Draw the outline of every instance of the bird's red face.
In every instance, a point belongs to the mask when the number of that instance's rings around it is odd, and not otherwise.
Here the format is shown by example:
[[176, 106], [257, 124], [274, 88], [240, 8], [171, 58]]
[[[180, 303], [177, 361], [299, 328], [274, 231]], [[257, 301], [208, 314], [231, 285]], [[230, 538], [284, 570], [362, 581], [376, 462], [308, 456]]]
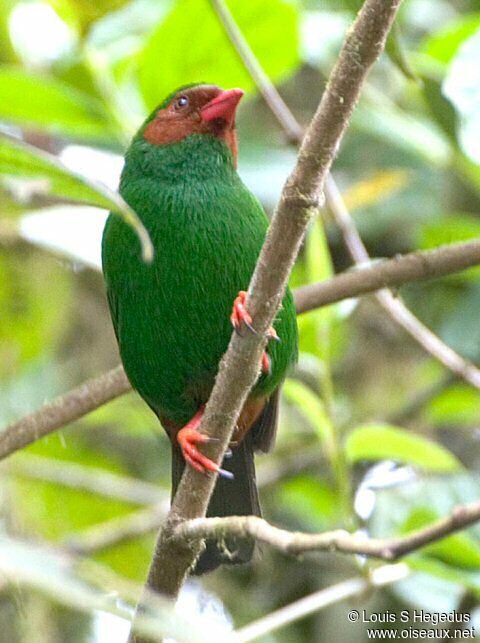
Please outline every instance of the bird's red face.
[[231, 150], [235, 161], [237, 156], [237, 146], [235, 124], [235, 115], [237, 106], [244, 92], [240, 89], [223, 90], [213, 85], [200, 85], [180, 91], [162, 108], [158, 110], [155, 116], [145, 129], [143, 135], [146, 141], [154, 145], [161, 145], [173, 143], [180, 141], [192, 134], [209, 134], [224, 140]]

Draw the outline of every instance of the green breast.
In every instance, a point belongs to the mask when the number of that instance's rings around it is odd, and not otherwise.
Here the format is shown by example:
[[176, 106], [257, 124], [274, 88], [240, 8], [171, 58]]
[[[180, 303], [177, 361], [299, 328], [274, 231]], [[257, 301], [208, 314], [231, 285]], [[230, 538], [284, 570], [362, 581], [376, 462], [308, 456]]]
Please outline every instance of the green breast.
[[[229, 319], [234, 299], [239, 290], [246, 290], [268, 227], [266, 216], [256, 200], [240, 181], [222, 142], [202, 136], [168, 148], [185, 146], [172, 160], [164, 170], [158, 167], [165, 164], [164, 150], [146, 148], [142, 142], [127, 160], [121, 183], [121, 194], [136, 211], [148, 229], [155, 247], [155, 257], [152, 264], [141, 263], [138, 240], [124, 222], [114, 215], [110, 215], [104, 231], [102, 255], [109, 304], [124, 366], [131, 383], [158, 414], [176, 423], [185, 423], [208, 398], [221, 356], [225, 352], [232, 330]], [[272, 375], [260, 378], [255, 390], [259, 393], [269, 393], [278, 385], [296, 354], [296, 322], [292, 299], [288, 293], [275, 327], [282, 341], [268, 346], [272, 364]], [[191, 164], [192, 152], [196, 162]]]

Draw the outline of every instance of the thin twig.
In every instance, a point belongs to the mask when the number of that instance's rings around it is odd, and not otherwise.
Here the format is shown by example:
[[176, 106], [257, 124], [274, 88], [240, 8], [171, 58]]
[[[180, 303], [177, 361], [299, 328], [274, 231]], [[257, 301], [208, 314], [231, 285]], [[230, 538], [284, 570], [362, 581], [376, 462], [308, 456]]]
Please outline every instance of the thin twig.
[[[251, 76], [261, 94], [281, 125], [290, 141], [299, 144], [303, 137], [303, 129], [265, 72], [236, 23], [224, 0], [209, 0], [240, 59]], [[387, 291], [380, 291], [376, 296], [384, 310], [416, 340], [425, 350], [458, 376], [464, 379], [475, 387], [480, 389], [480, 371], [470, 362], [456, 353], [412, 314], [403, 303]], [[327, 205], [342, 233], [349, 252], [357, 265], [369, 261], [369, 256], [333, 177], [329, 175], [325, 181], [324, 192]]]
[[[462, 357], [447, 345], [410, 312], [406, 306], [388, 290], [383, 289], [376, 293], [376, 297], [381, 305], [397, 323], [401, 325], [427, 352], [433, 356], [451, 371], [475, 387], [480, 389], [480, 370], [472, 363]], [[337, 224], [341, 230], [346, 245], [353, 260], [358, 264], [368, 261], [370, 258], [351, 216], [335, 183], [331, 179], [327, 181], [329, 193], [328, 205]]]
[[409, 575], [410, 571], [406, 564], [399, 563], [394, 565], [384, 565], [373, 570], [368, 578], [359, 577], [346, 580], [302, 598], [251, 623], [236, 631], [236, 643], [248, 643], [288, 625], [332, 605], [348, 599], [361, 596], [372, 589], [377, 589], [404, 579]]
[[[2, 533], [0, 537], [0, 584], [8, 583], [8, 592], [18, 595], [19, 589], [23, 587], [51, 600], [54, 605], [62, 605], [76, 612], [86, 613], [91, 619], [100, 612], [115, 615], [124, 621], [126, 627], [131, 620], [133, 608], [139, 592], [138, 584], [114, 573], [111, 569], [91, 560], [86, 560], [60, 549], [54, 545], [21, 540]], [[204, 617], [184, 609], [180, 614], [171, 601], [152, 593], [146, 596], [147, 611], [135, 623], [145, 636], [154, 641], [176, 641], [184, 643], [237, 643], [228, 631], [213, 628], [209, 630]], [[116, 628], [107, 639], [116, 642], [125, 640]], [[44, 632], [40, 630], [32, 640], [45, 642]], [[65, 642], [79, 637], [64, 635], [54, 640]], [[30, 619], [32, 615], [21, 606], [22, 616]], [[1, 638], [5, 641], [16, 640], [2, 633]], [[94, 637], [81, 637], [81, 640], [90, 640]]]
[[[97, 524], [67, 537], [65, 541], [66, 547], [82, 555], [88, 555], [158, 530], [164, 521], [169, 509], [169, 499], [165, 498], [164, 501], [147, 508]], [[298, 474], [314, 467], [318, 468], [322, 461], [322, 455], [309, 447], [298, 452], [280, 457], [274, 457], [262, 462], [257, 471], [257, 484], [259, 488], [267, 487], [275, 484], [284, 479]]]
[[234, 516], [223, 518], [198, 518], [182, 523], [175, 528], [174, 533], [177, 539], [186, 541], [210, 538], [223, 540], [233, 536], [240, 538], [252, 537], [258, 541], [265, 543], [286, 554], [299, 555], [309, 552], [334, 551], [377, 558], [390, 562], [463, 529], [480, 520], [480, 502], [455, 506], [450, 515], [405, 536], [385, 539], [369, 538], [363, 535], [353, 535], [344, 530], [338, 530], [315, 534], [289, 531], [275, 527], [263, 519], [255, 516]]
[[[296, 165], [283, 190], [252, 278], [247, 303], [259, 334], [243, 338], [234, 333], [220, 367], [200, 428], [218, 440], [209, 450], [209, 455], [217, 460], [221, 459], [228, 445], [235, 424], [249, 391], [258, 377], [260, 360], [265, 343], [265, 333], [272, 322], [283, 296], [290, 272], [298, 252], [308, 224], [317, 209], [324, 182], [359, 96], [362, 85], [371, 67], [383, 49], [387, 35], [400, 4], [400, 0], [366, 0], [353, 26], [347, 36], [318, 109], [306, 133]], [[183, 521], [204, 516], [216, 479], [203, 476], [191, 468], [186, 468], [164, 528], [159, 535], [146, 586], [175, 598], [187, 573], [200, 551], [200, 542], [184, 543], [174, 538], [175, 528]]]
[[[309, 311], [350, 298], [368, 294], [386, 286], [397, 287], [414, 281], [441, 277], [480, 264], [480, 241], [473, 241], [453, 244], [426, 251], [420, 251], [398, 256], [393, 259], [369, 262], [360, 266], [355, 270], [346, 271], [322, 282], [298, 288], [294, 293], [297, 314], [302, 314]], [[16, 451], [91, 412], [100, 406], [128, 392], [131, 388], [122, 367], [119, 366], [104, 374], [88, 381], [0, 431], [0, 459], [4, 458]], [[473, 365], [469, 363], [469, 372], [473, 374], [471, 378], [477, 381], [478, 372]]]
[[293, 114], [264, 70], [237, 24], [224, 0], [210, 0], [213, 9], [219, 19], [241, 61], [257, 87], [284, 130], [290, 142], [299, 145], [303, 139], [304, 129], [298, 122]]
[[47, 457], [30, 454], [20, 454], [17, 457], [5, 463], [7, 471], [21, 476], [50, 482], [71, 488], [84, 490], [130, 503], [150, 505], [166, 498], [168, 494], [156, 485], [142, 480], [116, 474], [102, 469]]

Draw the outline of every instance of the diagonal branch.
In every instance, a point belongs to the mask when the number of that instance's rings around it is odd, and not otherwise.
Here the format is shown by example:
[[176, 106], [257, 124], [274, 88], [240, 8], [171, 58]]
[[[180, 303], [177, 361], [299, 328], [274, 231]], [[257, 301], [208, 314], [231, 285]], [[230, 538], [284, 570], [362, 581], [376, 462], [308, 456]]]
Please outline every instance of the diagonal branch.
[[[400, 0], [366, 0], [353, 26], [347, 36], [318, 109], [307, 131], [294, 169], [283, 190], [249, 288], [248, 305], [259, 334], [243, 338], [233, 333], [227, 352], [221, 362], [215, 384], [200, 427], [219, 441], [211, 446], [209, 455], [218, 461], [223, 457], [241, 409], [250, 390], [258, 377], [260, 360], [265, 343], [265, 332], [271, 324], [282, 299], [291, 269], [295, 260], [309, 222], [316, 211], [325, 180], [360, 93], [362, 85], [371, 67], [383, 49], [387, 35], [400, 4]], [[204, 476], [187, 467], [180, 484], [165, 525], [159, 536], [147, 582], [147, 587], [175, 598], [200, 549], [200, 542], [189, 543], [179, 542], [175, 537], [175, 530], [182, 521], [204, 516], [216, 478]]]
[[248, 643], [277, 630], [338, 602], [362, 596], [372, 589], [376, 589], [402, 580], [408, 576], [410, 571], [406, 564], [399, 563], [394, 565], [384, 565], [373, 570], [367, 578], [359, 577], [349, 579], [313, 593], [300, 599], [257, 620], [252, 622], [236, 631], [236, 643]]
[[[480, 264], [480, 240], [442, 246], [433, 250], [415, 252], [397, 256], [393, 259], [369, 261], [356, 269], [344, 272], [322, 282], [301, 287], [294, 292], [297, 315], [350, 298], [368, 294], [385, 287], [397, 287], [414, 281], [441, 277]], [[30, 414], [0, 430], [0, 460], [58, 429], [80, 418], [106, 403], [128, 392], [131, 388], [122, 367], [118, 366], [104, 374], [87, 381]], [[471, 383], [480, 381], [480, 373], [473, 364], [463, 360], [459, 363], [463, 371], [466, 367], [470, 373]]]
[[255, 516], [235, 516], [223, 518], [199, 518], [185, 522], [177, 526], [174, 532], [177, 538], [186, 541], [191, 539], [200, 540], [207, 538], [226, 539], [232, 536], [240, 538], [252, 537], [258, 541], [265, 543], [286, 554], [299, 555], [309, 552], [334, 551], [377, 558], [387, 561], [394, 561], [403, 556], [461, 530], [480, 520], [480, 502], [456, 506], [450, 515], [405, 536], [385, 539], [369, 538], [363, 535], [354, 535], [344, 530], [338, 530], [315, 534], [289, 531], [275, 527], [263, 519]]
[[[210, 0], [212, 6], [227, 34], [233, 46], [266, 102], [276, 117], [291, 142], [299, 144], [303, 136], [303, 129], [261, 66], [235, 21], [224, 0]], [[412, 314], [403, 303], [387, 291], [380, 291], [376, 296], [384, 310], [401, 326], [429, 353], [454, 373], [476, 387], [480, 388], [480, 371], [471, 363], [456, 353]], [[327, 205], [342, 233], [348, 249], [356, 264], [368, 261], [369, 256], [333, 177], [329, 175], [326, 180], [324, 189]]]
[[[426, 351], [432, 355], [448, 369], [475, 387], [480, 389], [480, 372], [475, 365], [462, 357], [441, 340], [438, 336], [429, 329], [397, 298], [389, 290], [383, 289], [376, 294], [377, 299], [386, 312], [414, 338]], [[350, 214], [337, 187], [331, 179], [328, 180], [330, 198], [328, 205], [336, 222], [342, 233], [345, 243], [352, 258], [357, 265], [370, 260], [369, 255]]]
[[[161, 526], [169, 510], [170, 498], [165, 495], [162, 501], [140, 510], [96, 524], [66, 537], [64, 541], [66, 547], [78, 554], [89, 555], [113, 546], [119, 543], [128, 541], [158, 530]], [[276, 456], [263, 462], [257, 470], [257, 484], [259, 488], [271, 486], [284, 479], [318, 467], [322, 462], [322, 456], [310, 447], [291, 454], [284, 455], [280, 461]], [[164, 495], [159, 490], [158, 496]]]
[[210, 0], [211, 5], [240, 59], [263, 97], [285, 132], [290, 142], [300, 146], [303, 139], [304, 131], [274, 85], [256, 57], [226, 4], [224, 0]]

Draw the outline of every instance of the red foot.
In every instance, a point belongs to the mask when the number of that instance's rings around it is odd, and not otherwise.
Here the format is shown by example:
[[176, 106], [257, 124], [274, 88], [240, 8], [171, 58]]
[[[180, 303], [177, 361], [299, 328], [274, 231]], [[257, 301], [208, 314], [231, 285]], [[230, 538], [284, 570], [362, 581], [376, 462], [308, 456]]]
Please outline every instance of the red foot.
[[[240, 291], [234, 301], [232, 313], [230, 317], [231, 322], [236, 331], [240, 332], [242, 325], [246, 326], [250, 331], [256, 334], [256, 332], [252, 325], [253, 320], [251, 316], [245, 308], [245, 304], [247, 295], [247, 291]], [[262, 372], [268, 375], [271, 371], [271, 366], [269, 357], [265, 350], [262, 356]], [[267, 338], [270, 340], [281, 341], [274, 328], [271, 326], [267, 332]]]
[[262, 357], [262, 372], [268, 376], [271, 372], [271, 366], [270, 359], [266, 351], [264, 351]]
[[243, 323], [251, 332], [256, 333], [256, 332], [252, 325], [252, 319], [245, 307], [245, 303], [247, 295], [247, 291], [240, 291], [234, 301], [232, 313], [230, 317], [231, 322], [236, 331], [239, 332]]
[[214, 462], [201, 453], [197, 448], [195, 444], [202, 443], [207, 443], [215, 440], [203, 434], [197, 430], [204, 412], [203, 406], [186, 425], [177, 434], [177, 440], [181, 448], [184, 459], [188, 464], [201, 473], [206, 473], [209, 471], [215, 472], [224, 477], [233, 479], [233, 474], [221, 468]]

